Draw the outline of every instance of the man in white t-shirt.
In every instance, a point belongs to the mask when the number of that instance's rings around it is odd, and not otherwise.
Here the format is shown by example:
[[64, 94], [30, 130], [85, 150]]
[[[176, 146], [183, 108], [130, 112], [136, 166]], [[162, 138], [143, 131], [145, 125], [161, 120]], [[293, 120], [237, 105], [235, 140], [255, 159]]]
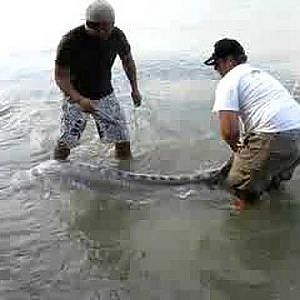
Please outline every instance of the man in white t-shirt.
[[[213, 111], [218, 114], [221, 136], [233, 152], [228, 175], [226, 181], [230, 189], [238, 198], [235, 202], [236, 208], [242, 209], [247, 203], [251, 203], [258, 199], [261, 194], [273, 186], [278, 186], [281, 180], [290, 180], [294, 170], [300, 162], [300, 106], [282, 84], [269, 74], [247, 63], [247, 56], [242, 46], [236, 40], [228, 39], [222, 39], [215, 43], [213, 55], [203, 63], [213, 66], [222, 77], [216, 89]], [[243, 134], [240, 133], [243, 128]]]

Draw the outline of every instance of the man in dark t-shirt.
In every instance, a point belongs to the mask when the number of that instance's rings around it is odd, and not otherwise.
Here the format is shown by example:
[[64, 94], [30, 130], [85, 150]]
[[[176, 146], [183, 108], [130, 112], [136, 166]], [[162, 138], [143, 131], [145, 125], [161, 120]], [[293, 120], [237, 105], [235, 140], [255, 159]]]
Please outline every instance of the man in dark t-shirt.
[[124, 114], [114, 93], [111, 81], [111, 70], [117, 54], [119, 56], [131, 86], [131, 95], [135, 106], [139, 106], [141, 102], [141, 96], [137, 84], [135, 64], [132, 57], [130, 46], [123, 31], [114, 26], [115, 17], [113, 7], [104, 0], [97, 0], [88, 6], [86, 13], [86, 23], [73, 29], [64, 36], [58, 46], [55, 64], [55, 81], [65, 96], [62, 108], [63, 112], [61, 126], [61, 134], [54, 152], [55, 159], [66, 159], [70, 153], [70, 149], [78, 145], [81, 135], [85, 128], [89, 113], [93, 116], [100, 137], [103, 142], [115, 143], [116, 157], [124, 160], [131, 156], [128, 128]]

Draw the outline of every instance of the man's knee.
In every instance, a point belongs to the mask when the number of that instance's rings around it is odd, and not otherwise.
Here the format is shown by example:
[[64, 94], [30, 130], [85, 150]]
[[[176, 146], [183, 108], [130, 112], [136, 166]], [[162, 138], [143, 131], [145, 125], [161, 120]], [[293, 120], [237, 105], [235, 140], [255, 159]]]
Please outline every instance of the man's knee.
[[232, 174], [231, 171], [225, 181], [226, 186], [231, 193], [240, 199], [244, 200], [250, 203], [257, 201], [264, 190], [263, 186], [257, 181], [253, 180], [250, 179], [250, 176], [243, 176], [235, 174]]
[[235, 192], [241, 188], [241, 186], [245, 185], [246, 181], [246, 180], [235, 174], [231, 174], [233, 173], [231, 172], [230, 171], [225, 181], [225, 185], [227, 189], [231, 191], [231, 192], [235, 194]]

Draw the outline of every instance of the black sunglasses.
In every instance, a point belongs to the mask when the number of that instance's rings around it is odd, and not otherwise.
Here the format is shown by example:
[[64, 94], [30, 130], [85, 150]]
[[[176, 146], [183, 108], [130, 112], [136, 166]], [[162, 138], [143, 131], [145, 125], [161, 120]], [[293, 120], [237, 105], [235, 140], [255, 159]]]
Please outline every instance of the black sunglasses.
[[113, 29], [113, 25], [107, 26], [102, 26], [103, 24], [101, 23], [89, 21], [86, 21], [86, 25], [88, 28], [99, 32], [100, 31], [104, 31], [109, 32]]

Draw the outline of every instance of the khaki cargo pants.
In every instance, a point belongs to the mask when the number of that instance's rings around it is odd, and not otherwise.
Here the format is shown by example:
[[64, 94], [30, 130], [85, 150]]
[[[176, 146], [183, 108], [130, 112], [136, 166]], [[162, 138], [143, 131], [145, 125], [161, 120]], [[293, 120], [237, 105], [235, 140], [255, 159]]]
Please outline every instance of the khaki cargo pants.
[[290, 180], [297, 165], [300, 165], [300, 129], [276, 133], [250, 133], [245, 136], [239, 151], [232, 156], [231, 161], [231, 167], [226, 182], [230, 190], [239, 198], [251, 202], [257, 200], [262, 193], [270, 188], [271, 185], [279, 185], [280, 181], [286, 180]]

